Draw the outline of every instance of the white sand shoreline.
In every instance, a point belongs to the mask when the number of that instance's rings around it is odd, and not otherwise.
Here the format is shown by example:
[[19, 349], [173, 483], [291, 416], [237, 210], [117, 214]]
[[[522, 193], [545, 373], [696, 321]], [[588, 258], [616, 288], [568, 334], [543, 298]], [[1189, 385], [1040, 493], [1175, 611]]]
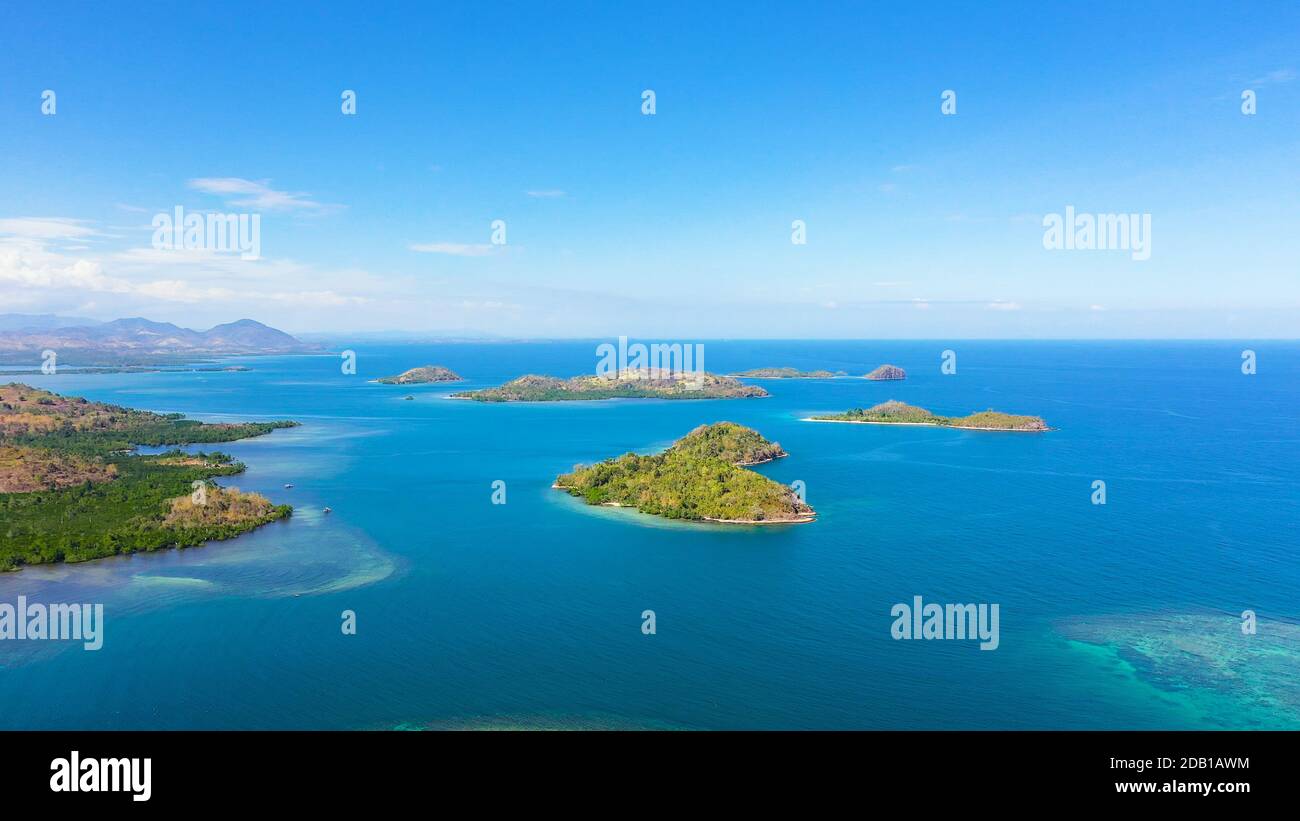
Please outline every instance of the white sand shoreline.
[[[802, 517], [786, 519], [744, 520], [703, 517], [699, 519], [676, 519], [660, 516], [642, 511], [634, 506], [612, 501], [600, 503], [597, 507], [604, 507], [626, 509], [642, 515], [672, 522], [688, 524], [695, 523], [743, 524], [754, 525], [810, 523], [816, 521], [816, 513]], [[553, 482], [551, 488], [568, 492], [568, 488]]]

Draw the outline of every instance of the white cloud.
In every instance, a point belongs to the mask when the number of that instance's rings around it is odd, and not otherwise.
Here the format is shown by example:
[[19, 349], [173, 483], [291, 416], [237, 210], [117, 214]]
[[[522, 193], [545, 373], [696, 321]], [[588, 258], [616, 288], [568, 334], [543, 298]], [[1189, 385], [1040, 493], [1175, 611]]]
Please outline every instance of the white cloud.
[[[47, 310], [65, 310], [75, 298], [80, 305], [92, 294], [106, 295], [113, 305], [122, 305], [126, 311], [134, 313], [141, 300], [176, 304], [229, 304], [231, 312], [242, 313], [248, 304], [271, 303], [297, 308], [326, 308], [368, 303], [370, 298], [343, 293], [334, 283], [365, 290], [367, 275], [362, 272], [325, 272], [288, 260], [247, 262], [235, 257], [199, 251], [171, 251], [148, 248], [136, 248], [108, 254], [73, 252], [78, 246], [51, 246], [67, 235], [79, 236], [96, 232], [84, 220], [30, 219], [0, 220], [0, 304], [44, 306]], [[275, 289], [265, 289], [265, 283], [275, 283]]]
[[521, 306], [515, 304], [502, 302], [494, 300], [462, 300], [461, 307], [470, 310], [484, 310], [489, 311], [512, 310], [518, 310]]
[[192, 268], [202, 266], [209, 267], [213, 270], [233, 274], [251, 271], [254, 266], [253, 261], [241, 259], [238, 254], [221, 253], [208, 249], [201, 249], [137, 247], [114, 253], [111, 258], [124, 265], [137, 269], [152, 266], [184, 266]]
[[156, 280], [136, 286], [133, 290], [135, 294], [165, 302], [198, 303], [231, 301], [260, 303], [271, 302], [298, 306], [329, 307], [363, 304], [369, 300], [363, 297], [344, 296], [332, 291], [252, 291], [241, 289], [237, 290], [216, 286], [202, 286], [183, 280]]
[[24, 238], [12, 239], [0, 239], [0, 282], [24, 289], [58, 289], [123, 293], [129, 290], [129, 283], [105, 275], [99, 262], [49, 251], [43, 242]]
[[471, 244], [437, 242], [433, 243], [411, 244], [409, 250], [422, 253], [431, 253], [467, 257], [478, 257], [487, 256], [493, 253], [495, 247], [488, 244]]
[[0, 219], [0, 233], [20, 237], [45, 240], [56, 239], [69, 239], [95, 236], [99, 233], [90, 226], [86, 220], [55, 218], [24, 217]]
[[996, 300], [988, 304], [988, 308], [992, 310], [1005, 311], [1016, 311], [1020, 310], [1022, 306], [1017, 302], [1002, 300]]
[[1264, 85], [1289, 82], [1296, 78], [1297, 74], [1295, 70], [1290, 68], [1283, 68], [1271, 71], [1249, 81], [1249, 85]]
[[269, 211], [325, 211], [334, 207], [309, 199], [309, 194], [276, 190], [269, 185], [269, 180], [254, 181], [235, 177], [219, 178], [198, 178], [189, 180], [188, 185], [192, 189], [222, 197], [230, 205]]

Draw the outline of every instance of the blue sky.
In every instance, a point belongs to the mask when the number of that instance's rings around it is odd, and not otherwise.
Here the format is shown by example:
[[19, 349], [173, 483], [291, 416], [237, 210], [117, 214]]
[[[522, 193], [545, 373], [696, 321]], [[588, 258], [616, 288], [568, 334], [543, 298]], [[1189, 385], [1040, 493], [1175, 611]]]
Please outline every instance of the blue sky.
[[[859, 4], [309, 4], [141, 4], [138, 11], [45, 3], [6, 4], [0, 40], [0, 312], [53, 312], [104, 319], [134, 314], [200, 328], [246, 315], [292, 331], [481, 331], [511, 335], [693, 339], [721, 337], [1300, 337], [1300, 7], [1295, 4], [1095, 3], [1050, 9], [1041, 4], [946, 4], [927, 10]], [[175, 208], [261, 215], [261, 260], [152, 248], [152, 216]], [[1079, 212], [1150, 214], [1151, 259], [1139, 262], [1123, 251], [1046, 251], [1042, 218], [1072, 205]], [[356, 90], [356, 116], [340, 113], [342, 90]], [[492, 220], [506, 221], [506, 245], [490, 244]], [[804, 220], [808, 244], [791, 244], [792, 221]], [[957, 114], [940, 112], [944, 90], [957, 92]], [[643, 89], [655, 90], [656, 114], [641, 114]], [[1256, 92], [1257, 114], [1240, 112], [1244, 89]], [[56, 91], [55, 115], [41, 114], [43, 90]]]

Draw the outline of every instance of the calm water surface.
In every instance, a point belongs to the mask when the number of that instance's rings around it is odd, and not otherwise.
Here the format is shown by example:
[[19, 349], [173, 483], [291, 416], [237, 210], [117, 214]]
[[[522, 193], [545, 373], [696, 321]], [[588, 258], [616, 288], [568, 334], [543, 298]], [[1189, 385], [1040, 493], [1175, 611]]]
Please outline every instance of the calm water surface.
[[[774, 395], [763, 400], [489, 405], [444, 399], [453, 390], [491, 386], [523, 373], [578, 374], [595, 369], [595, 342], [357, 346], [359, 374], [344, 377], [334, 356], [249, 358], [250, 372], [3, 377], [89, 398], [210, 420], [292, 418], [304, 426], [221, 447], [248, 464], [248, 473], [222, 482], [295, 505], [294, 517], [233, 541], [187, 550], [0, 574], [0, 601], [103, 601], [107, 620], [104, 649], [33, 642], [0, 642], [0, 728], [398, 728], [484, 726], [742, 728], [1192, 728], [1300, 726], [1300, 489], [1300, 345], [1291, 343], [764, 342], [705, 342], [710, 371], [785, 365], [863, 373], [886, 361], [908, 369], [905, 383], [854, 380], [760, 381]], [[820, 519], [814, 524], [758, 528], [669, 523], [625, 511], [588, 508], [549, 486], [576, 463], [661, 448], [698, 425], [725, 419], [754, 427], [791, 454], [757, 469], [780, 482], [803, 481]], [[952, 415], [988, 408], [1044, 416], [1056, 430], [1042, 435], [808, 423], [801, 418], [893, 398]], [[982, 653], [972, 641], [892, 641], [890, 607], [918, 595], [932, 602], [996, 602], [1002, 616], [1000, 649]], [[444, 364], [469, 378], [456, 386], [379, 386], [366, 380], [425, 364]], [[1242, 347], [1259, 352], [1258, 375], [1240, 373]], [[939, 373], [940, 351], [958, 352], [958, 374]], [[1240, 612], [1259, 613], [1259, 633], [1242, 635]], [[339, 630], [343, 610], [357, 612], [357, 636]], [[646, 608], [657, 613], [657, 635], [639, 630]], [[1107, 505], [1090, 503], [1095, 479], [1107, 484]], [[493, 481], [506, 482], [507, 505], [491, 504]]]

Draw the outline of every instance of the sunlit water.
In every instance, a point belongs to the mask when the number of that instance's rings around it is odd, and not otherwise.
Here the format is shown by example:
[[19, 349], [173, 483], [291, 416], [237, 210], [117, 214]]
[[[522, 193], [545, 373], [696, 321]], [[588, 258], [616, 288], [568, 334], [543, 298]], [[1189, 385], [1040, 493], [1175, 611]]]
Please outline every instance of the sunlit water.
[[[453, 727], [881, 728], [1300, 727], [1299, 621], [1300, 346], [1290, 343], [706, 342], [707, 366], [716, 372], [777, 365], [863, 372], [888, 361], [908, 369], [907, 382], [762, 380], [774, 396], [763, 400], [490, 405], [444, 399], [453, 390], [489, 386], [526, 372], [572, 375], [595, 369], [595, 343], [473, 344], [369, 347], [339, 340], [359, 353], [357, 376], [345, 376], [332, 356], [243, 359], [252, 372], [1, 377], [99, 400], [212, 420], [292, 418], [304, 426], [218, 447], [248, 463], [248, 473], [220, 481], [296, 506], [293, 519], [208, 547], [0, 574], [0, 601], [103, 601], [108, 622], [102, 651], [45, 642], [0, 641], [0, 728], [396, 728]], [[791, 455], [756, 469], [781, 482], [803, 481], [819, 521], [804, 525], [745, 527], [665, 522], [628, 511], [590, 508], [550, 487], [555, 475], [580, 462], [663, 447], [699, 424], [724, 420], [753, 426]], [[800, 418], [892, 398], [953, 415], [988, 408], [1044, 416], [1056, 430], [1039, 434], [808, 423]], [[894, 641], [889, 608], [918, 594], [931, 602], [986, 602], [1000, 605], [1001, 647], [989, 653], [970, 641]], [[455, 386], [377, 386], [366, 380], [425, 364], [444, 364], [470, 378]], [[1259, 374], [1240, 373], [1242, 347], [1259, 352]], [[959, 354], [956, 376], [938, 370], [945, 347]], [[1240, 612], [1257, 611], [1258, 633], [1242, 634]], [[343, 610], [356, 611], [357, 636], [340, 631]], [[643, 635], [641, 613], [655, 610], [657, 634]], [[493, 481], [506, 482], [507, 504], [492, 505]], [[1096, 479], [1107, 482], [1107, 504], [1091, 504]]]

